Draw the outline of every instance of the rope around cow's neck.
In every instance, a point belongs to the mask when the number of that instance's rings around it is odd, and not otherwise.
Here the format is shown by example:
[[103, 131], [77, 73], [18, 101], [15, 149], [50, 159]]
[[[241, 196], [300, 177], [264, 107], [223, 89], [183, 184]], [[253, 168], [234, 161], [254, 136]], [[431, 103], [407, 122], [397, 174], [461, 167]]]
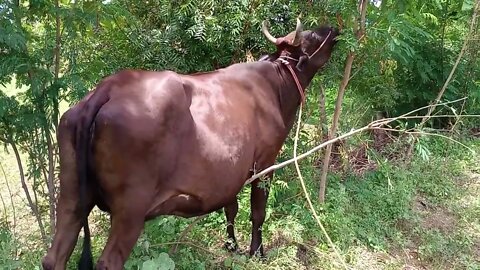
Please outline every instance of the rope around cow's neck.
[[316, 50], [315, 52], [314, 50], [314, 53], [310, 55], [308, 55], [309, 59], [313, 57], [324, 45], [326, 41], [327, 41], [330, 36], [332, 32], [333, 31], [329, 31], [328, 35], [327, 36], [322, 43]]
[[[299, 80], [290, 63], [286, 59], [294, 61], [299, 62], [299, 59], [296, 59], [291, 57], [287, 54], [282, 54], [278, 59], [279, 61], [287, 67], [291, 74], [295, 82], [301, 98], [301, 105], [303, 105], [305, 101], [305, 90], [307, 89], [303, 89]], [[310, 59], [317, 53], [319, 52], [322, 47], [323, 47], [330, 36], [332, 31], [329, 31], [328, 35], [326, 37], [317, 49], [310, 55], [309, 55], [305, 53], [308, 57]]]

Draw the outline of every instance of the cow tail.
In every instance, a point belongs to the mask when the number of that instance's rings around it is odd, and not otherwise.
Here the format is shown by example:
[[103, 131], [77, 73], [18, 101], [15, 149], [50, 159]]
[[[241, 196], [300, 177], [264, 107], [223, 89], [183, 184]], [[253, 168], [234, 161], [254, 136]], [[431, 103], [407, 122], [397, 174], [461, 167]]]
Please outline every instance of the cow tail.
[[95, 93], [85, 102], [84, 107], [81, 113], [81, 117], [77, 125], [76, 132], [76, 161], [79, 186], [79, 205], [82, 217], [82, 224], [84, 232], [83, 247], [79, 263], [78, 264], [78, 269], [83, 270], [93, 270], [93, 262], [91, 248], [90, 232], [88, 222], [88, 218], [90, 207], [89, 203], [87, 202], [88, 190], [87, 184], [88, 172], [88, 158], [90, 151], [91, 129], [96, 116], [101, 107], [109, 100], [108, 89], [103, 85], [97, 86], [97, 88]]

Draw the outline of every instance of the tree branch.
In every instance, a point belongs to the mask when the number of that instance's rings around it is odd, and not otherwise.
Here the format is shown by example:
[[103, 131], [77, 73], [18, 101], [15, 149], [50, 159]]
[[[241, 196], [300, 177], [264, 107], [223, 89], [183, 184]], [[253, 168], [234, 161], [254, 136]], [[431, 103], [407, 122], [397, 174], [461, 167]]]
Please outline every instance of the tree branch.
[[427, 113], [420, 124], [420, 126], [424, 125], [426, 121], [428, 121], [432, 113], [435, 109], [440, 100], [443, 96], [454, 74], [461, 59], [467, 48], [470, 37], [475, 30], [475, 27], [479, 10], [480, 10], [480, 0], [476, 0], [476, 2], [471, 21], [469, 31], [465, 38], [463, 45], [454, 65], [451, 70], [449, 75], [443, 86], [439, 92], [433, 104], [429, 109]]
[[30, 194], [28, 187], [26, 183], [23, 165], [20, 155], [15, 143], [14, 144], [13, 140], [9, 140], [9, 143], [13, 150], [15, 155], [19, 172], [21, 184], [27, 198], [28, 204], [36, 219], [39, 226], [42, 239], [44, 243], [44, 245], [47, 245], [48, 241], [46, 234], [45, 228], [44, 226], [37, 206], [33, 201]]
[[[367, 130], [378, 128], [398, 120], [408, 117], [412, 114], [419, 111], [429, 108], [434, 105], [426, 105], [428, 106], [421, 107], [401, 115], [397, 117], [390, 118], [386, 118], [373, 121], [367, 125], [361, 128], [357, 129], [353, 129], [349, 132], [335, 138], [329, 140], [320, 144], [306, 152], [294, 158], [285, 161], [278, 164], [273, 165], [253, 175], [245, 181], [244, 185], [249, 184], [257, 179], [262, 177], [271, 172], [284, 167], [293, 163], [296, 161], [301, 160], [309, 156], [327, 146], [336, 142], [352, 136]], [[458, 102], [463, 100], [466, 98], [462, 98], [456, 100], [437, 104], [437, 106], [450, 104]]]

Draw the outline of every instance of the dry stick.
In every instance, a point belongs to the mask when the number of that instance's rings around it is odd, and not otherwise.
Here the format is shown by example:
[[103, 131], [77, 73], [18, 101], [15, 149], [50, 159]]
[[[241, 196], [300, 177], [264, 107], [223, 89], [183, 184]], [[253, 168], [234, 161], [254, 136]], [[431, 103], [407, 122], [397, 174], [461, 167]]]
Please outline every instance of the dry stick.
[[460, 145], [465, 148], [469, 150], [470, 152], [475, 153], [475, 150], [474, 150], [466, 145], [450, 137], [440, 134], [427, 132], [421, 131], [416, 131], [402, 130], [390, 128], [389, 128], [376, 127], [371, 129], [374, 129], [397, 132], [409, 134], [423, 135], [434, 136], [440, 137], [451, 141]]
[[[378, 127], [379, 127], [403, 118], [418, 111], [428, 108], [433, 105], [428, 105], [416, 109], [401, 115], [397, 117], [381, 119], [373, 121], [367, 125], [361, 128], [357, 129], [353, 129], [349, 132], [325, 142], [294, 158], [285, 161], [271, 166], [253, 175], [248, 179], [246, 181], [244, 185], [249, 184], [255, 180], [262, 177], [271, 172], [284, 167], [293, 163], [297, 160], [303, 159], [320, 150], [326, 146], [333, 143], [361, 132]], [[462, 98], [452, 101], [450, 101], [437, 104], [437, 106], [450, 104], [464, 100], [467, 98]]]
[[[203, 216], [196, 217], [182, 232], [178, 240], [179, 243], [182, 242], [183, 238], [193, 229], [194, 225], [207, 216], [208, 215], [201, 215]], [[176, 245], [172, 246], [169, 252], [171, 254], [175, 254], [177, 250], [178, 246], [178, 244], [174, 244]]]
[[480, 0], [476, 0], [475, 8], [474, 9], [471, 22], [469, 31], [466, 37], [465, 38], [463, 45], [454, 65], [448, 77], [440, 91], [437, 96], [434, 102], [432, 107], [430, 107], [427, 113], [420, 124], [421, 127], [426, 121], [428, 121], [430, 116], [435, 109], [437, 104], [438, 104], [450, 82], [453, 76], [462, 57], [466, 50], [468, 44], [469, 38], [475, 29], [476, 19], [477, 16], [480, 9]]
[[[343, 98], [347, 87], [349, 82], [352, 67], [355, 56], [355, 52], [350, 51], [347, 57], [344, 72], [343, 78], [340, 85], [335, 106], [335, 109], [331, 127], [328, 136], [328, 140], [335, 136], [341, 112], [341, 107], [343, 102]], [[327, 147], [323, 161], [322, 172], [320, 180], [319, 196], [318, 199], [321, 204], [325, 201], [325, 194], [327, 177], [330, 160], [332, 150], [332, 146], [330, 143]], [[366, 9], [368, 4], [367, 0], [359, 0], [358, 8], [360, 15], [360, 20], [359, 24], [355, 24], [358, 29], [356, 29], [356, 35], [359, 43], [363, 38], [365, 34], [365, 23]]]
[[[23, 169], [22, 161], [18, 150], [16, 146], [16, 145], [10, 137], [9, 143], [12, 148], [14, 152], [19, 170], [19, 172], [21, 184], [27, 198], [28, 204], [30, 208], [36, 219], [40, 229], [40, 231], [44, 246], [47, 247], [48, 245], [48, 241], [46, 233], [37, 204], [34, 203], [30, 194], [29, 189], [26, 182], [25, 175]], [[35, 193], [35, 188], [34, 190], [34, 195]]]
[[[322, 223], [321, 222], [319, 217], [314, 208], [307, 190], [299, 167], [298, 160], [295, 160], [295, 167], [304, 193], [311, 211], [314, 217], [326, 238], [328, 243], [341, 263], [345, 269], [348, 269], [344, 259], [340, 254], [337, 249], [335, 245], [329, 236]], [[294, 148], [293, 152], [294, 154], [294, 158], [298, 157], [297, 156], [297, 150], [298, 142], [302, 111], [302, 104], [299, 109], [297, 125], [294, 143]]]
[[[13, 239], [16, 239], [16, 220], [17, 222], [16, 215], [16, 210], [15, 205], [13, 201], [13, 195], [10, 186], [8, 182], [8, 179], [2, 163], [0, 161], [0, 167], [2, 171], [3, 175], [5, 179], [5, 183], [10, 197], [10, 202], [12, 207], [13, 217], [13, 224], [12, 235]], [[15, 255], [17, 255], [17, 252], [15, 252]]]

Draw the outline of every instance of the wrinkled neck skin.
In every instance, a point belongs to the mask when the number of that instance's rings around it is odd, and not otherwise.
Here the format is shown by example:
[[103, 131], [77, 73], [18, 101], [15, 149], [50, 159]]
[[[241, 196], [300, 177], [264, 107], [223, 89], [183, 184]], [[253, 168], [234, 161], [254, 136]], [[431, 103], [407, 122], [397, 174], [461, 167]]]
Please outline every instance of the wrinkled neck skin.
[[[291, 129], [295, 120], [295, 116], [301, 102], [301, 97], [296, 83], [291, 73], [285, 64], [278, 61], [261, 61], [264, 63], [268, 63], [270, 64], [261, 65], [259, 72], [266, 75], [265, 77], [272, 85], [271, 89], [276, 92], [274, 94], [278, 97], [278, 101], [283, 120], [288, 131]], [[301, 72], [296, 69], [296, 63], [290, 61], [290, 64], [296, 75], [302, 87], [302, 92], [303, 90], [306, 96], [306, 89], [316, 73], [318, 69], [310, 66]]]
[[[301, 102], [301, 97], [299, 90], [291, 72], [286, 65], [276, 60], [274, 63], [280, 78], [278, 87], [280, 106], [281, 106], [282, 116], [286, 125], [287, 129], [291, 129], [295, 121], [295, 116]], [[300, 83], [306, 98], [307, 95], [307, 88], [317, 72], [318, 68], [308, 66], [301, 72], [297, 70], [295, 62], [289, 61], [290, 65], [295, 73]]]
[[[301, 97], [297, 86], [291, 72], [286, 65], [277, 60], [282, 54], [281, 50], [268, 55], [265, 55], [258, 61], [263, 62], [270, 62], [274, 64], [278, 77], [278, 82], [280, 83], [276, 88], [278, 92], [281, 109], [283, 118], [289, 130], [293, 125], [295, 115], [301, 101]], [[316, 59], [309, 59], [303, 70], [299, 71], [296, 67], [298, 62], [293, 60], [288, 60], [289, 64], [296, 75], [302, 87], [302, 91], [307, 95], [307, 88], [315, 75], [327, 62], [330, 56], [331, 52], [325, 52], [323, 49], [317, 52]], [[302, 56], [309, 56], [305, 54], [296, 55], [291, 55], [294, 59], [298, 59]]]

